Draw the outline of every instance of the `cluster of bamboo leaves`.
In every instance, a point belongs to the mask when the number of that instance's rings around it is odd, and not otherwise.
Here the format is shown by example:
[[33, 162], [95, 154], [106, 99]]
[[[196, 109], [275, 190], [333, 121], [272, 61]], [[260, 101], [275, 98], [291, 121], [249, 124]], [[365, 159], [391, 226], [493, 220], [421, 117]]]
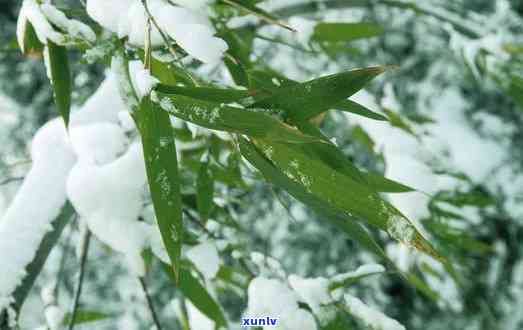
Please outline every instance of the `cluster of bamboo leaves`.
[[[407, 129], [400, 118], [388, 111], [387, 116], [374, 112], [348, 98], [369, 84], [374, 78], [392, 68], [385, 66], [354, 69], [303, 82], [297, 82], [272, 70], [259, 60], [253, 60], [253, 40], [259, 36], [256, 30], [263, 24], [272, 24], [291, 29], [279, 19], [301, 13], [312, 13], [320, 8], [313, 3], [285, 8], [272, 15], [255, 6], [258, 1], [227, 0], [214, 5], [219, 36], [227, 42], [229, 49], [224, 61], [237, 87], [226, 87], [206, 81], [205, 77], [195, 77], [192, 70], [178, 61], [162, 62], [151, 56], [150, 49], [135, 49], [125, 44], [125, 40], [105, 39], [94, 45], [61, 46], [48, 41], [50, 76], [57, 109], [67, 126], [71, 105], [71, 76], [68, 60], [68, 52], [111, 44], [108, 53], [99, 62], [119, 67], [121, 88], [142, 140], [150, 192], [158, 224], [172, 267], [164, 267], [187, 298], [218, 325], [226, 325], [226, 319], [220, 307], [191, 271], [192, 266], [180, 257], [182, 244], [191, 244], [196, 240], [187, 229], [187, 210], [195, 210], [201, 224], [223, 210], [213, 203], [214, 185], [219, 184], [247, 190], [240, 168], [245, 160], [258, 171], [258, 178], [282, 189], [306, 205], [328, 223], [337, 227], [400, 275], [410, 284], [431, 298], [437, 299], [437, 293], [431, 291], [416, 274], [400, 272], [386, 255], [373, 233], [375, 229], [388, 233], [391, 237], [441, 261], [451, 274], [455, 274], [450, 264], [400, 211], [387, 202], [381, 193], [398, 193], [414, 191], [410, 187], [354, 165], [319, 127], [327, 111], [345, 111]], [[376, 23], [362, 22], [358, 23], [318, 23], [310, 40], [318, 50], [326, 52], [339, 51], [341, 45], [354, 40], [373, 37], [385, 32]], [[49, 253], [74, 211], [67, 204], [55, 222], [54, 231], [47, 235], [36, 258], [29, 268], [29, 275], [15, 295], [19, 309]], [[181, 153], [183, 159], [177, 159], [176, 141], [192, 139], [186, 133], [172, 127], [170, 116], [205, 128], [230, 133], [230, 141], [225, 142], [211, 135], [201, 149], [191, 155]], [[137, 59], [145, 62], [153, 75], [162, 82], [149, 95], [140, 100], [132, 91], [128, 62]], [[261, 24], [228, 30], [223, 23], [229, 18], [242, 15], [257, 15]], [[23, 51], [27, 54], [40, 53], [43, 48], [29, 23], [26, 32]], [[363, 1], [324, 1], [328, 8], [366, 7], [371, 2]], [[431, 14], [412, 4], [407, 5], [399, 1], [377, 1], [381, 4], [412, 11], [422, 15]], [[442, 193], [433, 199], [453, 203], [467, 203], [466, 194], [451, 196]], [[453, 233], [442, 233], [444, 241], [467, 243], [469, 248], [485, 249], [473, 241], [454, 240], [460, 235]], [[193, 194], [185, 193], [184, 171], [191, 171], [196, 180]], [[230, 154], [229, 163], [224, 165], [212, 156], [225, 150]], [[219, 276], [232, 279], [233, 269], [223, 268]], [[101, 319], [104, 315], [86, 313], [87, 321]], [[451, 22], [466, 35], [472, 33], [458, 22]], [[162, 50], [173, 49], [184, 55], [174, 43]], [[515, 77], [510, 88], [519, 88], [520, 82]], [[441, 232], [443, 228], [429, 228], [430, 232]], [[477, 204], [474, 194], [467, 200]], [[79, 313], [69, 318], [76, 320], [83, 314]], [[433, 221], [429, 226], [437, 227], [438, 221]]]

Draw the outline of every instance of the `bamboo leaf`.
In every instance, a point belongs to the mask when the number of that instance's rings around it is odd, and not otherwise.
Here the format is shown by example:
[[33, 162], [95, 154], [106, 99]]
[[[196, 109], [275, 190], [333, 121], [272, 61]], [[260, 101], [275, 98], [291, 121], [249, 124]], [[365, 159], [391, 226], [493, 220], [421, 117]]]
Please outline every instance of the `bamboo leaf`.
[[20, 285], [16, 289], [13, 294], [14, 300], [14, 307], [16, 311], [20, 311], [25, 300], [41, 271], [42, 270], [47, 259], [52, 250], [57, 243], [65, 226], [67, 225], [74, 214], [73, 206], [69, 203], [66, 203], [58, 216], [52, 223], [52, 230], [47, 233], [42, 240], [34, 258], [30, 264], [26, 268], [27, 274], [23, 279]]
[[[114, 317], [114, 315], [107, 313], [98, 311], [78, 310], [75, 315], [75, 319], [73, 320], [72, 324], [77, 325], [95, 322], [105, 320]], [[66, 326], [71, 323], [71, 314], [69, 313], [65, 315], [65, 316], [62, 322], [62, 326]]]
[[388, 121], [387, 117], [379, 113], [373, 111], [360, 104], [348, 99], [341, 102], [335, 106], [335, 109], [338, 110], [352, 113], [369, 118], [382, 121]]
[[55, 104], [65, 123], [66, 127], [68, 126], [70, 113], [71, 99], [71, 76], [68, 57], [67, 50], [64, 46], [57, 45], [48, 39], [47, 46], [49, 71], [51, 83], [53, 87]]
[[[379, 174], [368, 172], [361, 172], [333, 143], [311, 143], [301, 147], [303, 153], [311, 155], [310, 157], [319, 159], [329, 166], [333, 170], [345, 175], [354, 180], [371, 188], [376, 192], [384, 192], [395, 193], [415, 191], [415, 189], [386, 178]], [[315, 136], [328, 142], [328, 138], [323, 135], [317, 127], [308, 122], [301, 122], [298, 126], [301, 131], [312, 136]]]
[[243, 156], [255, 167], [262, 173], [266, 180], [284, 189], [290, 194], [330, 222], [348, 234], [348, 236], [355, 240], [365, 248], [374, 253], [388, 263], [392, 264], [383, 250], [362, 225], [356, 222], [354, 218], [347, 214], [335, 209], [326, 202], [305, 189], [302, 185], [292, 180], [273, 164], [252, 144], [240, 138], [240, 150]]
[[[385, 120], [384, 117], [365, 108], [352, 101], [345, 100], [361, 89], [369, 82], [388, 68], [384, 67], [371, 67], [369, 68], [352, 70], [319, 78], [302, 83], [298, 83], [292, 84], [287, 81], [284, 87], [272, 90], [272, 95], [257, 101], [250, 106], [251, 108], [278, 109], [284, 110], [286, 116], [290, 121], [295, 123], [307, 120], [316, 116], [330, 109], [335, 109], [339, 107], [344, 111], [348, 111], [369, 117], [374, 119]], [[262, 79], [259, 74], [255, 79], [260, 80]]]
[[229, 88], [198, 87], [192, 87], [170, 86], [161, 84], [155, 88], [160, 93], [181, 95], [204, 101], [222, 103], [228, 103], [235, 102], [250, 96], [249, 90], [240, 90]]
[[374, 190], [379, 192], [394, 193], [410, 192], [415, 191], [415, 189], [405, 185], [393, 180], [387, 178], [377, 173], [369, 172], [363, 172], [362, 174], [365, 180], [368, 184], [374, 188]]
[[268, 140], [283, 141], [291, 143], [305, 143], [319, 140], [317, 138], [305, 135], [294, 128], [285, 124], [266, 114], [235, 107], [228, 106], [195, 99], [180, 95], [165, 94], [160, 92], [155, 92], [156, 107], [162, 109], [175, 116], [203, 127], [211, 129], [219, 130], [248, 135], [253, 137], [264, 138]]
[[202, 313], [215, 322], [217, 327], [227, 327], [227, 322], [224, 314], [218, 302], [208, 293], [206, 289], [195, 276], [192, 275], [188, 265], [184, 263], [180, 270], [180, 276], [182, 280], [179, 285], [179, 288], [185, 297], [190, 300], [193, 305]]
[[164, 244], [172, 264], [176, 279], [179, 279], [181, 252], [183, 237], [182, 209], [180, 189], [180, 180], [178, 170], [174, 132], [168, 114], [153, 107], [149, 98], [144, 98], [133, 115], [140, 132], [143, 146], [145, 162], [151, 195], [158, 224]]
[[200, 215], [201, 220], [204, 224], [208, 220], [212, 207], [213, 203], [214, 183], [213, 179], [209, 173], [209, 162], [205, 160], [201, 165], [198, 172], [197, 182], [197, 186], [196, 199], [198, 211]]
[[326, 42], [350, 42], [355, 40], [374, 37], [382, 35], [384, 33], [384, 29], [377, 24], [365, 22], [360, 22], [356, 23], [318, 23], [315, 27], [312, 38], [317, 41]]
[[257, 139], [255, 143], [265, 156], [290, 179], [301, 186], [308, 192], [319, 198], [338, 211], [387, 232], [392, 238], [426, 253], [438, 259], [443, 261], [442, 257], [434, 250], [430, 244], [410, 222], [409, 220], [390, 204], [381, 198], [372, 188], [354, 178], [332, 170], [327, 164], [304, 151], [302, 146], [262, 140]]

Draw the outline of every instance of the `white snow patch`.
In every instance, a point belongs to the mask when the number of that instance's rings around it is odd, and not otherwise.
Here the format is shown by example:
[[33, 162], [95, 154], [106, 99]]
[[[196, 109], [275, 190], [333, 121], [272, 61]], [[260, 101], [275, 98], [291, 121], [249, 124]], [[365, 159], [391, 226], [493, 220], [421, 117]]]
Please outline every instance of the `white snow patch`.
[[359, 299], [349, 294], [345, 294], [344, 298], [350, 313], [362, 321], [369, 327], [375, 330], [405, 330], [406, 328], [397, 321], [370, 307], [364, 303]]
[[186, 255], [206, 279], [211, 279], [215, 277], [219, 269], [220, 261], [217, 249], [215, 245], [211, 241], [207, 241], [190, 248], [187, 252]]

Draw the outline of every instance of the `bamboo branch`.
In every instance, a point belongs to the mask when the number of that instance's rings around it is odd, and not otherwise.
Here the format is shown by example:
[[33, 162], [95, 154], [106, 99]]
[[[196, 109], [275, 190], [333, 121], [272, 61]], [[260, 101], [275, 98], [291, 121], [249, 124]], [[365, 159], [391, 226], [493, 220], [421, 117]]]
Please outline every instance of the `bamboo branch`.
[[71, 313], [71, 317], [69, 322], [68, 329], [71, 330], [74, 328], [76, 314], [79, 307], [79, 303], [82, 290], [85, 271], [85, 268], [90, 241], [91, 235], [90, 231], [87, 228], [82, 238], [82, 244], [81, 249], [80, 262], [79, 277], [75, 294], [74, 299], [73, 305]]
[[140, 283], [145, 296], [148, 307], [152, 318], [157, 330], [162, 330], [161, 325], [153, 304], [152, 298], [149, 293], [147, 287], [145, 280], [143, 277], [139, 277], [138, 279]]

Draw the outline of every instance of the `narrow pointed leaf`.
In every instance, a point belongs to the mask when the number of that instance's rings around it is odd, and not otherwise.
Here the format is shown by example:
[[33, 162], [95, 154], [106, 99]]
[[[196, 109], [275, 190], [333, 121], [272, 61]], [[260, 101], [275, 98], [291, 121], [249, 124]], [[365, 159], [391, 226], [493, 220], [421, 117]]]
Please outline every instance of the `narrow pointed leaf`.
[[[333, 170], [345, 175], [354, 180], [371, 188], [376, 192], [384, 192], [395, 193], [415, 191], [416, 190], [393, 180], [388, 179], [377, 173], [365, 172], [361, 172], [333, 143], [311, 143], [301, 147], [303, 153], [311, 155], [309, 157], [320, 159]], [[315, 136], [328, 142], [328, 140], [317, 127], [308, 122], [301, 122], [298, 126], [301, 131], [312, 136]]]
[[180, 283], [179, 288], [185, 297], [190, 300], [193, 305], [202, 313], [215, 322], [217, 327], [227, 327], [227, 322], [222, 309], [218, 303], [207, 291], [197, 278], [192, 275], [190, 269], [184, 263], [180, 269], [182, 281]]
[[357, 23], [320, 23], [315, 26], [314, 32], [312, 38], [317, 41], [326, 42], [348, 42], [360, 39], [374, 37], [382, 35], [384, 32], [383, 28], [377, 24], [365, 22], [359, 22]]
[[248, 135], [253, 137], [264, 138], [269, 140], [284, 141], [291, 143], [305, 143], [318, 140], [317, 138], [305, 135], [293, 128], [266, 114], [235, 107], [227, 106], [209, 102], [198, 100], [184, 96], [178, 95], [165, 94], [160, 92], [155, 92], [155, 97], [158, 104], [156, 106], [159, 111], [162, 109], [175, 116], [203, 127], [211, 129], [219, 130]]
[[[284, 110], [286, 115], [292, 122], [296, 123], [310, 119], [330, 109], [337, 109], [353, 113], [377, 120], [388, 120], [383, 115], [376, 113], [353, 101], [346, 99], [361, 89], [369, 82], [388, 68], [384, 67], [372, 67], [368, 68], [353, 70], [319, 78], [304, 83], [300, 83], [274, 75], [271, 79], [269, 74], [253, 70], [250, 74], [251, 81], [258, 86], [264, 87], [268, 91], [270, 96], [259, 99], [250, 106], [251, 108], [280, 109]], [[275, 86], [274, 82], [282, 87]]]
[[362, 225], [356, 222], [354, 218], [333, 208], [327, 203], [308, 191], [300, 184], [292, 180], [260, 153], [256, 147], [243, 139], [240, 139], [240, 150], [243, 156], [255, 167], [262, 173], [266, 180], [284, 189], [295, 198], [303, 203], [330, 222], [348, 234], [348, 236], [360, 243], [364, 248], [372, 252], [388, 263], [392, 264], [383, 250]]
[[140, 132], [143, 146], [145, 162], [150, 191], [158, 224], [164, 245], [171, 261], [177, 280], [179, 277], [181, 250], [183, 235], [182, 210], [180, 188], [180, 180], [178, 170], [174, 132], [168, 113], [154, 109], [149, 98], [144, 98], [133, 115]]
[[27, 274], [23, 279], [20, 285], [16, 289], [13, 294], [14, 302], [13, 306], [17, 312], [21, 309], [23, 304], [34, 284], [38, 276], [43, 268], [46, 261], [53, 248], [57, 244], [64, 229], [71, 219], [74, 214], [73, 206], [69, 203], [66, 203], [58, 216], [52, 223], [52, 230], [47, 233], [42, 240], [34, 258], [30, 264], [26, 268]]
[[415, 191], [415, 189], [403, 184], [385, 177], [380, 174], [371, 172], [363, 172], [362, 174], [366, 182], [371, 186], [378, 192], [393, 193], [397, 193], [410, 192]]
[[331, 169], [326, 163], [303, 151], [303, 146], [260, 140], [256, 140], [256, 144], [266, 157], [285, 173], [288, 178], [301, 185], [309, 192], [327, 203], [333, 208], [349, 216], [360, 220], [377, 228], [387, 232], [392, 238], [426, 253], [438, 259], [442, 260], [441, 256], [434, 250], [430, 244], [410, 222], [409, 220], [390, 204], [384, 200], [369, 186], [355, 179]]
[[208, 220], [213, 204], [214, 182], [209, 172], [209, 165], [208, 161], [202, 163], [198, 171], [196, 199], [198, 211], [199, 212], [201, 221], [204, 223]]
[[235, 102], [250, 96], [249, 91], [245, 90], [240, 90], [229, 88], [197, 87], [186, 87], [176, 86], [160, 85], [156, 87], [156, 90], [162, 93], [169, 94], [174, 94], [186, 96], [196, 99], [205, 101], [223, 103], [228, 103]]
[[[77, 325], [90, 323], [105, 320], [109, 318], [114, 317], [114, 315], [108, 313], [97, 311], [78, 310], [75, 314], [75, 318], [71, 324]], [[63, 326], [66, 326], [71, 323], [71, 313], [66, 314], [62, 323]]]
[[337, 110], [353, 113], [362, 116], [372, 119], [383, 121], [388, 121], [387, 117], [379, 113], [373, 111], [360, 104], [355, 102], [351, 100], [344, 100], [336, 105], [335, 108]]
[[401, 272], [381, 247], [363, 225], [357, 222], [357, 219], [349, 215], [334, 208], [330, 204], [306, 189], [303, 185], [292, 180], [282, 170], [278, 168], [268, 159], [264, 156], [260, 150], [251, 143], [243, 139], [239, 139], [239, 145], [241, 154], [256, 168], [260, 171], [267, 181], [272, 183], [287, 191], [292, 196], [306, 205], [322, 218], [346, 233], [352, 239], [356, 241], [365, 249], [373, 253], [393, 269], [397, 271], [399, 275], [411, 285], [421, 290], [426, 290], [426, 284], [420, 279], [412, 279], [410, 274]]
[[66, 127], [68, 126], [70, 113], [71, 99], [71, 94], [72, 90], [71, 85], [71, 76], [68, 57], [67, 50], [64, 46], [56, 45], [49, 39], [47, 43], [48, 55], [48, 61], [51, 83], [53, 88], [55, 104], [65, 123]]

